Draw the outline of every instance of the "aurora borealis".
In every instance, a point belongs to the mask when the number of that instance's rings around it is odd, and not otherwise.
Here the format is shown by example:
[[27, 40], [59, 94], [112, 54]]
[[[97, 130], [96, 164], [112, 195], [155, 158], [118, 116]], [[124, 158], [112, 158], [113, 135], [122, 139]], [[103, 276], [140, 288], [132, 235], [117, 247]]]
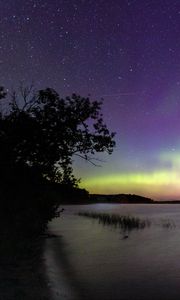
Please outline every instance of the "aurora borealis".
[[63, 96], [76, 92], [84, 96], [91, 94], [91, 99], [97, 99], [104, 98], [103, 112], [105, 121], [110, 129], [116, 132], [116, 148], [111, 156], [103, 154], [96, 157], [103, 162], [96, 161], [102, 167], [96, 167], [84, 161], [75, 159], [74, 163], [75, 175], [81, 178], [81, 186], [94, 193], [136, 193], [156, 199], [180, 199], [180, 35], [180, 4], [178, 0], [111, 0], [66, 0], [8, 0], [0, 2], [0, 84], [10, 90], [21, 82], [28, 83], [34, 82], [36, 88], [43, 88], [48, 86], [56, 89]]

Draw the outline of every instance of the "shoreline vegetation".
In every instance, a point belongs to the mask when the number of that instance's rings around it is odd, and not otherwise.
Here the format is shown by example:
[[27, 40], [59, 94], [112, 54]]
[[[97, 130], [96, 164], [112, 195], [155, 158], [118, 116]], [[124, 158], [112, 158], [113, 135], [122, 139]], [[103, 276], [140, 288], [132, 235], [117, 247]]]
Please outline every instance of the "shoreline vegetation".
[[[53, 89], [48, 87], [37, 91], [33, 85], [27, 86], [21, 84], [17, 89], [10, 92], [0, 85], [0, 101], [2, 105], [0, 112], [0, 207], [0, 232], [2, 237], [0, 243], [1, 262], [5, 264], [8, 271], [9, 289], [5, 288], [5, 292], [14, 293], [10, 296], [2, 293], [0, 288], [0, 299], [42, 299], [35, 294], [31, 297], [25, 293], [25, 287], [17, 291], [17, 280], [23, 284], [25, 279], [20, 275], [11, 278], [11, 267], [15, 266], [15, 274], [26, 259], [38, 262], [35, 258], [41, 243], [36, 243], [43, 233], [47, 231], [49, 222], [61, 213], [58, 209], [64, 199], [73, 199], [77, 191], [80, 198], [78, 187], [79, 180], [74, 177], [72, 164], [74, 155], [78, 156], [92, 163], [91, 155], [102, 152], [112, 154], [115, 144], [115, 133], [108, 129], [101, 112], [102, 101], [92, 100], [88, 97], [83, 97], [75, 93], [63, 98]], [[38, 271], [32, 278], [32, 280], [38, 276]], [[3, 280], [4, 274], [0, 286], [7, 280]], [[29, 263], [25, 264], [30, 267]]]

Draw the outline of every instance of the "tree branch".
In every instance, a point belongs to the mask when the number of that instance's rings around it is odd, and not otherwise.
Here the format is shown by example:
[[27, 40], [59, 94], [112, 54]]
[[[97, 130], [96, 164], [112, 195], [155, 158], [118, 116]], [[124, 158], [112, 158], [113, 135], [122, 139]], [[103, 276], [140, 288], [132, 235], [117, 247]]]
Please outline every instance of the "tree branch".
[[84, 156], [80, 154], [76, 153], [74, 153], [74, 155], [79, 157], [87, 161], [93, 165], [97, 167], [102, 167], [102, 166], [93, 162], [93, 160], [99, 161], [100, 162], [104, 162], [104, 161], [99, 159], [90, 157], [91, 156], [84, 155]]

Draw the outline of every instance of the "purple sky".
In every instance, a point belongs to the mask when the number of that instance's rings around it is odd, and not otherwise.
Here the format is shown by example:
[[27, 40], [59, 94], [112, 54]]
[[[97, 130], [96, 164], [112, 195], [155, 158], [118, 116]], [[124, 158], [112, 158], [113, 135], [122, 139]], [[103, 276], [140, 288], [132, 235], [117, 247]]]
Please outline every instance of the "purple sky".
[[37, 88], [52, 87], [56, 89], [64, 96], [76, 92], [84, 96], [91, 94], [92, 99], [104, 98], [104, 117], [111, 130], [116, 131], [117, 146], [112, 156], [108, 157], [104, 155], [98, 157], [106, 161], [101, 167], [96, 168], [82, 161], [75, 161], [75, 172], [77, 176], [82, 177], [82, 185], [93, 192], [116, 193], [126, 192], [142, 194], [159, 199], [180, 198], [180, 2], [173, 0], [120, 0], [109, 1], [101, 0], [51, 0], [47, 1], [39, 0], [8, 0], [1, 1], [0, 18], [0, 84], [10, 89], [18, 86], [20, 81], [27, 83], [33, 82]]

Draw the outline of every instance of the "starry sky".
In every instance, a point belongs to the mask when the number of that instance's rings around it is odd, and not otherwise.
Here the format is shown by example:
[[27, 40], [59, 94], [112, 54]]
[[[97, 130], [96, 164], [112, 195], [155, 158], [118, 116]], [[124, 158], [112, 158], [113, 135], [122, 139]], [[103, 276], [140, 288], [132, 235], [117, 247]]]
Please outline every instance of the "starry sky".
[[87, 162], [75, 159], [74, 164], [75, 176], [82, 178], [81, 185], [94, 193], [134, 193], [158, 199], [180, 199], [180, 0], [170, 0], [63, 0], [0, 0], [0, 84], [10, 90], [17, 87], [21, 81], [26, 84], [34, 83], [36, 89], [50, 87], [55, 89], [63, 96], [76, 92], [83, 96], [91, 95], [91, 99], [98, 99], [104, 98], [103, 112], [107, 125], [112, 131], [116, 131], [116, 147], [112, 155], [101, 154], [96, 156], [101, 162], [97, 161], [100, 166], [95, 167]]

